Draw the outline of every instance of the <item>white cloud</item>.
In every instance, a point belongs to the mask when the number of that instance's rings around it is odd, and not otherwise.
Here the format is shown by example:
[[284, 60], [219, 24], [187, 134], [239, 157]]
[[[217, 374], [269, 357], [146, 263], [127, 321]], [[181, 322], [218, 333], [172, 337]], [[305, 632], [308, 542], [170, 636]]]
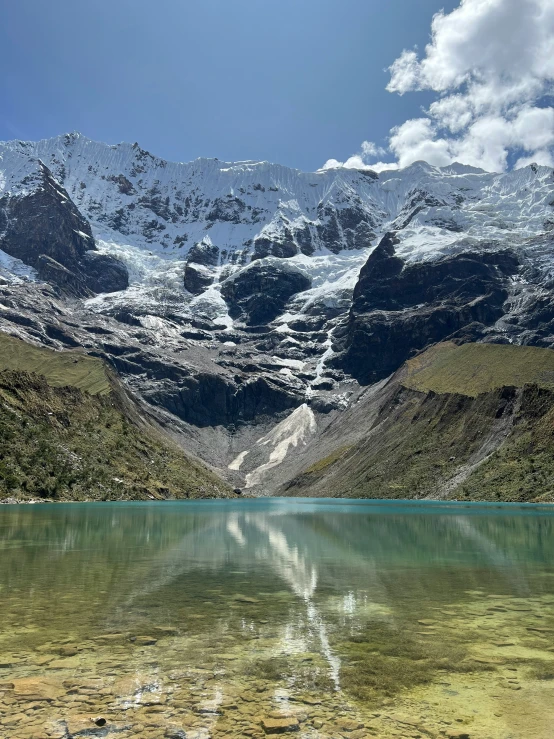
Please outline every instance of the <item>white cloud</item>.
[[[422, 115], [392, 129], [389, 138], [389, 150], [396, 158], [397, 165], [403, 167], [421, 159], [437, 166], [444, 166], [456, 161], [494, 171], [507, 169], [510, 154], [520, 155], [516, 167], [532, 162], [551, 165], [554, 158], [554, 108], [545, 105], [554, 88], [554, 0], [461, 0], [460, 5], [450, 13], [440, 12], [434, 16], [431, 28], [431, 40], [421, 56], [416, 50], [404, 50], [389, 68], [391, 77], [386, 90], [400, 94], [425, 90], [435, 92], [438, 97]], [[360, 162], [372, 168], [391, 167], [380, 163], [373, 165], [366, 160], [380, 156], [380, 152], [362, 147], [362, 151], [342, 163], [334, 161], [334, 166], [357, 166]]]
[[554, 167], [554, 156], [551, 150], [541, 150], [534, 152], [533, 156], [519, 158], [514, 166], [514, 169], [519, 169], [534, 163], [540, 165]]
[[384, 148], [379, 147], [373, 142], [367, 141], [363, 141], [361, 147], [363, 157], [375, 157], [384, 154], [385, 152]]
[[[386, 154], [385, 149], [377, 146], [374, 142], [368, 141], [363, 141], [359, 152], [349, 157], [346, 161], [342, 162], [335, 159], [330, 159], [323, 165], [322, 170], [342, 167], [352, 169], [367, 169], [369, 166], [366, 159], [376, 157]], [[370, 168], [374, 169], [373, 164]]]

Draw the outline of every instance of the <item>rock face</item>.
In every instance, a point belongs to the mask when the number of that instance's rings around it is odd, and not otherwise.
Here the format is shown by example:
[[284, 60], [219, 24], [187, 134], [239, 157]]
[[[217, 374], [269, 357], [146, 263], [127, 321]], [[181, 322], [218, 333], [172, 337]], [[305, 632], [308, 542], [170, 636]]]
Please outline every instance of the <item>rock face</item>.
[[184, 380], [178, 385], [171, 381], [158, 382], [149, 389], [145, 386], [142, 393], [148, 401], [167, 410], [184, 421], [198, 427], [222, 426], [227, 428], [272, 418], [281, 413], [296, 408], [302, 396], [284, 382], [278, 382], [273, 378], [261, 373], [238, 385], [229, 378], [213, 373], [199, 373]]
[[292, 296], [309, 289], [312, 281], [302, 270], [286, 261], [281, 261], [273, 257], [262, 260], [257, 260], [244, 269], [223, 282], [221, 292], [229, 307], [229, 312], [232, 318], [240, 318], [250, 325], [268, 324], [282, 313], [285, 306]]
[[84, 273], [85, 282], [88, 288], [94, 293], [109, 293], [126, 290], [129, 285], [129, 276], [127, 268], [123, 262], [107, 254], [102, 254], [92, 251], [88, 251], [83, 256], [80, 263], [81, 268]]
[[83, 275], [78, 271], [72, 271], [56, 260], [44, 254], [38, 256], [36, 267], [38, 275], [42, 280], [56, 286], [63, 293], [69, 296], [78, 297], [90, 297], [91, 292], [88, 288]]
[[[294, 444], [266, 445], [273, 430], [287, 431], [304, 405], [314, 416], [316, 440], [323, 426], [349, 406], [362, 384], [372, 383], [394, 372], [408, 356], [441, 339], [554, 347], [554, 178], [552, 168], [532, 166], [500, 175], [457, 164], [439, 169], [420, 161], [403, 170], [378, 173], [339, 168], [306, 173], [266, 162], [222, 162], [209, 158], [180, 164], [164, 161], [134, 144], [104, 145], [70, 133], [44, 142], [0, 142], [0, 330], [58, 349], [77, 346], [108, 361], [165, 426], [197, 455], [224, 470], [234, 487], [245, 488], [245, 475], [282, 458], [290, 463]], [[254, 444], [259, 450], [239, 464], [236, 460]]]
[[90, 224], [81, 214], [65, 190], [54, 178], [50, 170], [39, 160], [33, 189], [31, 193], [0, 197], [0, 250], [37, 270], [39, 277], [55, 285], [67, 294], [82, 297], [98, 292], [108, 292], [125, 289], [128, 285], [128, 273], [124, 263], [107, 255], [92, 255], [95, 245]]
[[33, 191], [13, 197], [6, 196], [0, 199], [0, 210], [2, 221], [0, 225], [1, 240], [0, 245], [3, 251], [36, 268], [40, 256], [44, 255], [70, 269], [77, 268], [81, 259], [87, 250], [94, 248], [94, 240], [89, 222], [80, 213], [71, 200], [67, 192], [54, 178], [51, 172], [42, 162], [38, 161], [37, 182]]
[[184, 286], [186, 290], [194, 295], [199, 295], [213, 283], [215, 278], [215, 272], [213, 268], [217, 267], [220, 255], [218, 247], [213, 245], [209, 237], [193, 246], [189, 251], [185, 267], [184, 280]]
[[347, 322], [342, 331], [335, 332], [339, 337], [335, 348], [341, 353], [332, 361], [364, 384], [380, 380], [393, 372], [413, 353], [471, 326], [467, 338], [482, 334], [482, 329], [495, 323], [507, 312], [503, 307], [508, 298], [508, 279], [518, 271], [519, 261], [515, 254], [509, 251], [494, 251], [475, 254], [463, 253], [435, 261], [407, 264], [395, 254], [395, 245], [398, 241], [393, 233], [388, 233], [373, 252], [360, 272]]

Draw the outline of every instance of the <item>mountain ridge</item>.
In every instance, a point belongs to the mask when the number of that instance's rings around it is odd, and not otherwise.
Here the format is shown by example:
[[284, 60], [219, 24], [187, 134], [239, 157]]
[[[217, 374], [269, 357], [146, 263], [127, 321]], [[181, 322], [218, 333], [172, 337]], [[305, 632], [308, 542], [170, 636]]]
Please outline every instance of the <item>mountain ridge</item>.
[[[403, 170], [376, 173], [365, 170], [333, 169], [307, 173], [267, 162], [225, 163], [213, 158], [171, 164], [133, 144], [105, 145], [73, 133], [39, 142], [0, 143], [0, 330], [58, 350], [78, 347], [107, 361], [184, 448], [214, 465], [237, 488], [258, 479], [254, 492], [263, 492], [275, 470], [311, 437], [313, 425], [303, 407], [313, 412], [316, 438], [323, 432], [331, 416], [349, 409], [362, 384], [379, 382], [415, 354], [442, 340], [554, 347], [554, 170], [534, 165], [508, 173], [489, 173], [459, 164], [440, 169], [418, 162]], [[282, 460], [269, 441], [288, 420], [299, 445], [289, 444]], [[392, 245], [375, 272], [375, 262]], [[255, 464], [270, 476], [256, 474]]]

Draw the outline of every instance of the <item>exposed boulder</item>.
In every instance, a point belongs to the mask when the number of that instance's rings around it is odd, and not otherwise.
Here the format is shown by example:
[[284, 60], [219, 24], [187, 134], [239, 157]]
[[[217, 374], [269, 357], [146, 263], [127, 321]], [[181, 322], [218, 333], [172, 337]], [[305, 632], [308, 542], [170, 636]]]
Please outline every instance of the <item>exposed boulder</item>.
[[242, 319], [249, 325], [267, 324], [281, 314], [286, 304], [292, 296], [311, 287], [311, 279], [300, 269], [287, 261], [271, 257], [261, 260], [257, 260], [225, 280], [221, 287], [221, 292], [229, 307], [230, 315], [236, 319]]
[[[506, 251], [464, 253], [434, 261], [407, 264], [395, 254], [396, 236], [389, 232], [372, 253], [362, 269], [354, 291], [353, 302], [347, 321], [335, 333], [335, 350], [340, 354], [331, 362], [364, 383], [375, 382], [396, 370], [412, 353], [458, 332], [461, 338], [464, 334], [460, 329], [476, 323], [489, 327], [503, 316], [509, 277], [518, 271], [519, 262], [514, 252]], [[476, 333], [472, 330], [469, 335], [474, 338]]]

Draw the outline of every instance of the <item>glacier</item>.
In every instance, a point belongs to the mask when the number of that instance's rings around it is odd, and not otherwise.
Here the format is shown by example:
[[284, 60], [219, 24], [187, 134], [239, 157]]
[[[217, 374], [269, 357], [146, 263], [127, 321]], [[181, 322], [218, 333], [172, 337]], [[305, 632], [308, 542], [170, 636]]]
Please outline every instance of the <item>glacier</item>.
[[[459, 164], [439, 168], [420, 161], [402, 170], [379, 172], [340, 168], [306, 172], [267, 162], [227, 162], [205, 158], [186, 163], [168, 162], [133, 144], [106, 145], [74, 132], [38, 142], [0, 142], [0, 305], [0, 330], [59, 348], [78, 345], [104, 356], [177, 435], [184, 433], [196, 452], [243, 485], [244, 472], [259, 483], [295, 449], [296, 430], [276, 443], [260, 444], [282, 423], [309, 429], [308, 417], [338, 413], [357, 397], [357, 383], [335, 363], [355, 308], [353, 298], [362, 268], [385, 235], [395, 233], [395, 255], [406, 265], [432, 263], [464, 254], [487, 254], [506, 249], [517, 254], [522, 267], [503, 282], [508, 295], [503, 312], [480, 340], [552, 344], [546, 327], [538, 339], [530, 322], [518, 327], [518, 316], [530, 314], [548, 322], [554, 264], [554, 176], [552, 168], [532, 164], [516, 171], [493, 173]], [[84, 226], [72, 229], [84, 247], [126, 265], [128, 288], [70, 297], [31, 266], [6, 251], [14, 207], [43, 190], [47, 171], [51, 197], [79, 213]], [[273, 299], [282, 282], [285, 264], [308, 278], [309, 288], [283, 297], [276, 317], [266, 325], [250, 325], [221, 290], [233, 280], [243, 281], [247, 301]], [[259, 283], [249, 285], [248, 265], [260, 264]]]

